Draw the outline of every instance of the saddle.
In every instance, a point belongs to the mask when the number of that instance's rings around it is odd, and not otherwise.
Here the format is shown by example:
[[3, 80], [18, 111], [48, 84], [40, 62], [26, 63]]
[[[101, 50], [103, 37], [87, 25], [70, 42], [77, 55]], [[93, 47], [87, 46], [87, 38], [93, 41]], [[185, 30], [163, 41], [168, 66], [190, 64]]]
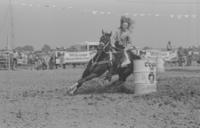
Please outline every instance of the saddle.
[[[117, 58], [121, 58], [118, 60], [120, 62], [118, 66], [118, 67], [122, 66], [120, 67], [124, 67], [131, 63], [128, 53], [128, 52], [132, 52], [130, 50], [126, 51], [125, 52], [123, 47], [123, 49], [121, 48], [112, 47], [113, 50], [112, 51], [113, 54], [117, 54]], [[114, 58], [111, 56], [110, 56], [110, 58]], [[111, 60], [113, 59], [109, 59]]]

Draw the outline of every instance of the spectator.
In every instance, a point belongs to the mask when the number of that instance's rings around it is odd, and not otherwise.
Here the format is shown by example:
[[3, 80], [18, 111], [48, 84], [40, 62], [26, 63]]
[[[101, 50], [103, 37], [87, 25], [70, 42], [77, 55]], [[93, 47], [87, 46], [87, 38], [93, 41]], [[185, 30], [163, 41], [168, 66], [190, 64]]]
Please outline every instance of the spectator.
[[167, 45], [167, 51], [172, 51], [172, 46], [170, 40]]
[[15, 70], [17, 66], [17, 62], [18, 54], [14, 49], [13, 54], [13, 58], [12, 65], [12, 69]]
[[188, 54], [187, 59], [188, 57], [187, 66], [191, 66], [192, 65], [193, 55], [193, 51], [189, 51]]
[[177, 52], [178, 58], [178, 60], [179, 66], [183, 66], [184, 57], [185, 51], [182, 47], [179, 47]]

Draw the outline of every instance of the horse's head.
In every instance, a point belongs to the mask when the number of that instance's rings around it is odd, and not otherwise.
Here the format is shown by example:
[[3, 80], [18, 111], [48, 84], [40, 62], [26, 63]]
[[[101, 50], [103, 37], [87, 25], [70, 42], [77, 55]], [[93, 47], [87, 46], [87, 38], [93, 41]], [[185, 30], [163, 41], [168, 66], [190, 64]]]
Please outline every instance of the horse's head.
[[99, 48], [104, 51], [106, 52], [109, 51], [110, 47], [111, 49], [111, 40], [112, 32], [109, 33], [105, 32], [102, 30], [102, 36], [100, 38], [99, 44], [100, 42]]

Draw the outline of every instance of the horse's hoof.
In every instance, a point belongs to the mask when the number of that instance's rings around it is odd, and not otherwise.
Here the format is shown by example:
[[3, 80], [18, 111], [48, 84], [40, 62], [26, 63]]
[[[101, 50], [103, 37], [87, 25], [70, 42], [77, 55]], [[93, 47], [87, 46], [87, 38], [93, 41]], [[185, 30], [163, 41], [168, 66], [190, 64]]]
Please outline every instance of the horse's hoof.
[[76, 94], [73, 92], [68, 92], [69, 97], [70, 96], [74, 96]]
[[74, 95], [76, 92], [78, 88], [76, 88], [78, 87], [74, 85], [68, 89], [68, 94], [70, 95]]
[[67, 95], [72, 96], [74, 96], [75, 93], [74, 90], [68, 90], [67, 93]]
[[67, 92], [69, 95], [74, 95], [75, 89], [76, 88], [69, 88]]

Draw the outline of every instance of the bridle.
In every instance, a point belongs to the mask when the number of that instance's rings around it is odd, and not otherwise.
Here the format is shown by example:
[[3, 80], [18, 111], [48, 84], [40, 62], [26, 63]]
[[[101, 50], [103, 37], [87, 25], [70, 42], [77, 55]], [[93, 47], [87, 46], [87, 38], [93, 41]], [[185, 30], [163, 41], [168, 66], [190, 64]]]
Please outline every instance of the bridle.
[[103, 53], [108, 54], [109, 55], [111, 51], [110, 52], [110, 48], [107, 49], [109, 49], [107, 52], [106, 48], [110, 45], [111, 45], [111, 39], [109, 38], [110, 39], [106, 39], [102, 37], [99, 42], [100, 42], [100, 45], [98, 45], [103, 47], [100, 49], [99, 50], [103, 51], [99, 53], [101, 54], [98, 54], [97, 59], [96, 57], [95, 62], [93, 58], [92, 60], [92, 64], [103, 64], [111, 62], [109, 61], [103, 61], [97, 62], [102, 54]]
[[106, 42], [102, 40], [100, 40], [100, 45], [103, 45], [103, 49], [102, 47], [103, 52], [107, 53], [106, 49], [110, 44], [111, 46], [111, 39], [107, 40], [106, 41]]

